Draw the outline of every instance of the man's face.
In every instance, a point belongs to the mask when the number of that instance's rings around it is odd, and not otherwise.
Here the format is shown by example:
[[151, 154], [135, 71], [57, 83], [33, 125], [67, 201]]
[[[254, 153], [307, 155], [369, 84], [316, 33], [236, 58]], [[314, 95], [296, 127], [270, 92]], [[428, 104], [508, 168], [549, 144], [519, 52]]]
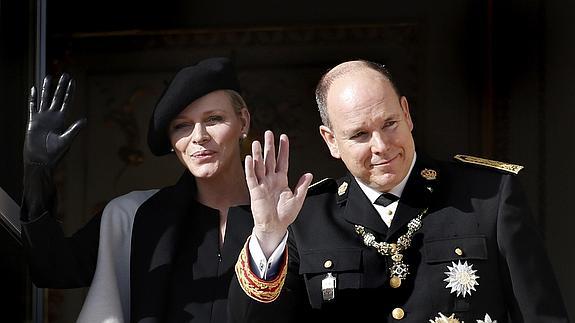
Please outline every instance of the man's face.
[[387, 192], [400, 183], [407, 174], [411, 165], [415, 151], [413, 138], [411, 133], [413, 126], [406, 97], [398, 97], [389, 81], [376, 71], [367, 68], [358, 71], [354, 71], [339, 77], [332, 83], [327, 94], [327, 106], [331, 127], [321, 126], [320, 133], [327, 144], [333, 157], [341, 159], [352, 174], [367, 185], [381, 192]]

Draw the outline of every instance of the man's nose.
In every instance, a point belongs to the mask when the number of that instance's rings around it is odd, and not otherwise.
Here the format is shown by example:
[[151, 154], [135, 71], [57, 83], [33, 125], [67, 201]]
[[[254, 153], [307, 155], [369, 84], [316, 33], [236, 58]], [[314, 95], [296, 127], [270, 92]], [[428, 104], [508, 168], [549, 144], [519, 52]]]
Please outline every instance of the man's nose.
[[371, 149], [374, 154], [382, 153], [388, 148], [388, 144], [387, 140], [389, 139], [379, 132], [374, 132], [371, 137], [370, 143]]

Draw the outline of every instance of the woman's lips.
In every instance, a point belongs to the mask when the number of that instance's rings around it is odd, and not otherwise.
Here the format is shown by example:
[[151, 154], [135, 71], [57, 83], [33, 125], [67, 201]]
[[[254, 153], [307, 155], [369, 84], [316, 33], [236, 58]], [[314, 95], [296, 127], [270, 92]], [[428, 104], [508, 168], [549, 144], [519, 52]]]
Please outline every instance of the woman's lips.
[[207, 158], [213, 156], [216, 152], [209, 150], [200, 150], [202, 151], [197, 151], [190, 155], [190, 157], [200, 159]]

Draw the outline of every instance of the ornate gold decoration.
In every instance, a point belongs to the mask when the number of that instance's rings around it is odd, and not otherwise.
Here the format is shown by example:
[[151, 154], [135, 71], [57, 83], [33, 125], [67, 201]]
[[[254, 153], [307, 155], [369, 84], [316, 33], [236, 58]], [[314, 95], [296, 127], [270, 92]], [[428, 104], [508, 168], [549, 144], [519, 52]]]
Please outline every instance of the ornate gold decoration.
[[437, 177], [437, 173], [436, 171], [432, 169], [426, 169], [428, 168], [424, 169], [420, 172], [421, 176], [427, 180], [435, 180]]
[[355, 225], [355, 231], [362, 239], [366, 246], [375, 248], [379, 254], [390, 257], [393, 262], [389, 265], [390, 279], [389, 283], [392, 288], [398, 288], [401, 284], [402, 280], [406, 278], [409, 273], [409, 265], [403, 262], [403, 256], [402, 252], [411, 246], [411, 242], [414, 234], [421, 228], [423, 216], [427, 213], [428, 209], [426, 208], [415, 218], [408, 223], [408, 230], [406, 233], [399, 237], [396, 243], [379, 242], [375, 240], [373, 233], [366, 231], [364, 226], [359, 225]]
[[249, 262], [248, 238], [239, 256], [235, 266], [235, 270], [239, 284], [246, 294], [251, 298], [259, 302], [266, 303], [270, 303], [276, 300], [282, 289], [287, 272], [287, 267], [288, 252], [286, 247], [284, 259], [278, 276], [272, 280], [268, 281], [262, 279], [253, 273], [250, 267]]
[[498, 161], [471, 156], [465, 155], [455, 155], [454, 159], [464, 162], [493, 168], [509, 172], [514, 174], [518, 174], [524, 167], [520, 165], [511, 164]]

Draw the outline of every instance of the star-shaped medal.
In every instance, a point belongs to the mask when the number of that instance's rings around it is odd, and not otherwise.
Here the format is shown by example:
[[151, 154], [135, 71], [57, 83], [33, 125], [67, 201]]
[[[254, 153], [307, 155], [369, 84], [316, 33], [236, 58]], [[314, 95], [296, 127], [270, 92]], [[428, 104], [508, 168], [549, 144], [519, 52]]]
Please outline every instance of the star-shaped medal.
[[430, 319], [429, 322], [432, 323], [462, 323], [464, 322], [460, 322], [452, 313], [452, 315], [448, 317], [443, 314], [440, 311], [439, 314], [438, 312], [439, 316], [434, 319]]
[[480, 277], [475, 274], [478, 271], [472, 269], [472, 264], [468, 265], [466, 261], [462, 264], [459, 260], [457, 264], [452, 261], [452, 266], [447, 266], [449, 271], [444, 273], [448, 276], [443, 280], [448, 282], [446, 288], [451, 288], [450, 293], [456, 293], [457, 298], [461, 295], [465, 298], [466, 295], [471, 295], [471, 290], [475, 291], [475, 288], [478, 284], [477, 279]]
[[497, 323], [497, 320], [492, 320], [488, 314], [486, 314], [484, 319], [482, 320], [477, 320], [477, 323]]

